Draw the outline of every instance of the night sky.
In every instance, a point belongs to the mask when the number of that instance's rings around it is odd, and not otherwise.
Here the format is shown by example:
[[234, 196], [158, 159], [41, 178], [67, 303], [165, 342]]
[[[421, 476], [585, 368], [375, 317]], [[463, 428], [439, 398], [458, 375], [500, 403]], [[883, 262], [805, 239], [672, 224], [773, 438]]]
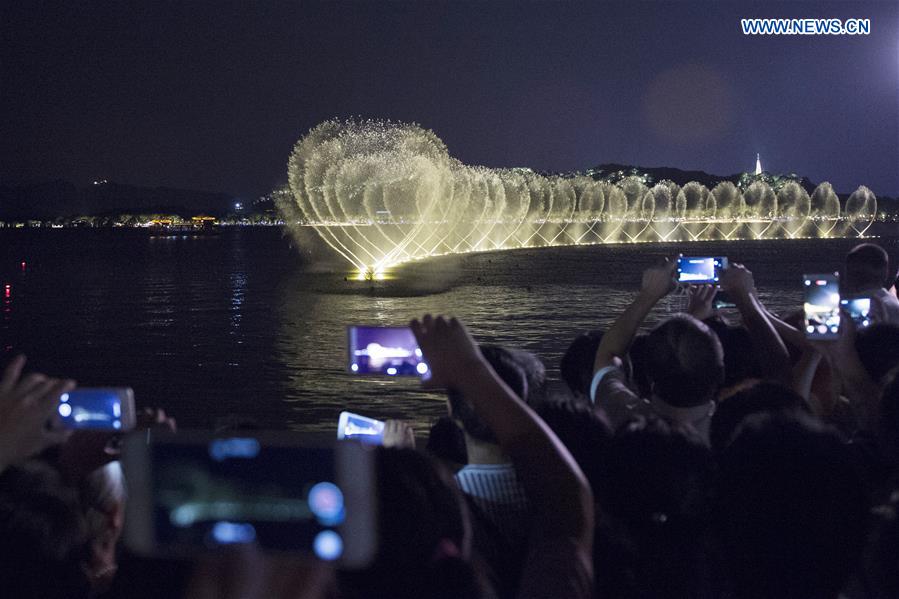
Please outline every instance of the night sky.
[[[798, 2], [725, 4], [714, 2], [527, 3], [475, 2], [356, 3], [344, 2], [48, 2], [3, 0], [0, 16], [0, 179], [16, 181], [64, 178], [83, 185], [97, 178], [142, 185], [162, 185], [225, 192], [250, 199], [286, 181], [286, 161], [295, 141], [325, 118], [359, 116], [417, 122], [435, 131], [462, 162], [496, 167], [527, 166], [540, 170], [571, 171], [609, 162], [697, 169], [723, 175], [752, 169], [757, 151], [768, 171], [804, 174], [816, 182], [829, 179], [840, 193], [865, 183], [880, 195], [899, 196], [899, 2]], [[870, 17], [873, 31], [869, 36], [743, 36], [740, 17]]]

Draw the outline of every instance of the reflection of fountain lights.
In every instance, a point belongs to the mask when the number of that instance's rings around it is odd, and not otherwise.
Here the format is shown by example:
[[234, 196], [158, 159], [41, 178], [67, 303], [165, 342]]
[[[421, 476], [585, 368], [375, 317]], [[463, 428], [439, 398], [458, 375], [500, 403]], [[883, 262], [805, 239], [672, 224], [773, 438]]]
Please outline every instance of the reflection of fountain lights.
[[285, 222], [313, 227], [324, 242], [353, 265], [355, 281], [378, 281], [388, 279], [388, 270], [399, 264], [449, 254], [535, 247], [629, 243], [864, 237], [876, 214], [876, 197], [864, 186], [851, 195], [842, 211], [839, 200], [829, 183], [823, 183], [810, 195], [796, 182], [787, 182], [776, 194], [764, 180], [755, 181], [743, 192], [727, 180], [710, 189], [693, 181], [682, 188], [666, 180], [649, 189], [639, 177], [627, 177], [614, 184], [584, 176], [541, 176], [528, 169], [491, 169], [465, 166], [450, 157], [441, 139], [415, 125], [375, 121], [326, 121], [297, 142], [288, 166], [292, 196], [278, 199]]

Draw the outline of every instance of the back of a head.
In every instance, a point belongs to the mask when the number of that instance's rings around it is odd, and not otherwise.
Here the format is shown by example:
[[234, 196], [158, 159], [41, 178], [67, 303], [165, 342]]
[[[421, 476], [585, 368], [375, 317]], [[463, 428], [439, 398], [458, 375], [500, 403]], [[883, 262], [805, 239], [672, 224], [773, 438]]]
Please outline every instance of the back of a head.
[[716, 452], [722, 451], [727, 445], [743, 420], [750, 415], [760, 413], [775, 413], [792, 414], [797, 413], [810, 414], [809, 406], [803, 398], [792, 390], [777, 383], [763, 381], [754, 383], [720, 401], [712, 418], [709, 432], [711, 447]]
[[634, 552], [634, 581], [644, 596], [695, 596], [695, 591], [706, 584], [704, 569], [704, 551], [707, 538], [709, 501], [714, 465], [710, 451], [696, 433], [658, 418], [635, 418], [620, 428], [606, 452], [601, 469], [602, 478], [597, 490], [599, 506], [628, 540], [623, 544]]
[[20, 466], [9, 468], [0, 475], [0, 587], [4, 596], [42, 599], [87, 597], [91, 588], [82, 566], [87, 556], [87, 540], [85, 527], [74, 492], [62, 485], [58, 473], [48, 466], [39, 462], [30, 462]]
[[688, 315], [680, 314], [670, 318], [657, 327], [649, 334], [644, 351], [647, 371], [651, 381], [653, 393], [670, 405], [684, 407], [699, 405], [711, 399], [724, 380], [723, 349], [715, 333], [708, 326]]
[[743, 326], [735, 326], [729, 325], [719, 319], [708, 319], [704, 321], [717, 336], [722, 346], [725, 372], [725, 378], [723, 384], [725, 388], [734, 386], [747, 379], [760, 378], [762, 373], [752, 340], [747, 329]]
[[439, 459], [459, 465], [468, 463], [466, 446], [463, 432], [450, 416], [442, 416], [431, 426], [425, 448], [427, 453]]
[[[481, 353], [496, 373], [511, 390], [521, 399], [528, 401], [529, 391], [527, 374], [522, 366], [523, 356], [531, 355], [526, 352], [512, 351], [503, 347], [486, 345], [480, 347]], [[459, 421], [464, 431], [473, 438], [480, 441], [490, 443], [498, 443], [492, 431], [475, 412], [470, 403], [459, 393], [451, 389], [447, 392], [453, 419]]]
[[805, 416], [757, 414], [747, 417], [720, 458], [716, 501], [713, 509], [715, 528], [724, 565], [729, 574], [733, 592], [738, 597], [752, 598], [771, 597], [835, 597], [845, 585], [859, 558], [866, 534], [867, 499], [862, 480], [856, 469], [849, 449], [837, 432]]
[[880, 414], [880, 435], [883, 440], [885, 456], [894, 469], [899, 467], [899, 366], [886, 377], [887, 383], [882, 394]]
[[876, 244], [870, 243], [864, 243], [856, 246], [847, 254], [842, 282], [846, 291], [853, 292], [883, 287], [887, 281], [889, 273], [889, 259], [885, 250]]
[[552, 430], [569, 451], [588, 480], [595, 493], [599, 490], [601, 462], [612, 437], [612, 433], [607, 425], [593, 409], [585, 403], [564, 398], [553, 398], [537, 406], [536, 411], [539, 416]]
[[602, 331], [590, 331], [578, 335], [567, 348], [560, 361], [560, 376], [576, 399], [588, 400], [590, 385], [592, 380], [596, 353], [603, 336]]
[[879, 383], [884, 379], [888, 372], [899, 365], [899, 325], [891, 323], [875, 323], [869, 326], [858, 330], [855, 345], [861, 361], [872, 380]]
[[425, 455], [410, 449], [379, 448], [377, 463], [378, 545], [376, 558], [368, 568], [356, 571], [341, 571], [338, 577], [342, 597], [478, 597], [480, 593], [478, 579], [467, 557], [467, 545], [470, 541], [470, 525], [468, 512], [462, 495], [451, 476]]
[[604, 456], [599, 500], [604, 510], [634, 529], [655, 530], [660, 523], [677, 526], [679, 522], [691, 522], [703, 519], [707, 506], [706, 502], [713, 466], [712, 454], [697, 433], [656, 417], [645, 418], [639, 417], [623, 425], [617, 432]]

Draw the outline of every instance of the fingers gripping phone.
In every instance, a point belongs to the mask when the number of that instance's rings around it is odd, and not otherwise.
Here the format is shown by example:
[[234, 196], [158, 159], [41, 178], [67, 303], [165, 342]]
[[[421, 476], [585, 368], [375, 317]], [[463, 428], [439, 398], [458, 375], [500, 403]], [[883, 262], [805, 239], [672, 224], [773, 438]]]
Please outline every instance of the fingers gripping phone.
[[77, 388], [61, 395], [57, 409], [59, 420], [63, 427], [73, 429], [90, 429], [116, 431], [126, 431], [133, 428], [136, 420], [133, 389], [128, 388]]
[[339, 414], [337, 436], [338, 440], [353, 439], [361, 442], [379, 445], [382, 444], [385, 423], [381, 421], [345, 411]]

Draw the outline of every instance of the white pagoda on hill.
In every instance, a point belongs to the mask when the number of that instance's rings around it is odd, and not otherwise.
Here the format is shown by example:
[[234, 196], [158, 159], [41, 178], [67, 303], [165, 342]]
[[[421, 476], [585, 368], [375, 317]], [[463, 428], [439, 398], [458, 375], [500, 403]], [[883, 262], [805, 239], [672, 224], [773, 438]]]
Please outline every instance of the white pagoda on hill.
[[760, 156], [757, 152], [757, 157], [755, 171], [755, 175], [759, 175], [763, 173], [760, 160]]

